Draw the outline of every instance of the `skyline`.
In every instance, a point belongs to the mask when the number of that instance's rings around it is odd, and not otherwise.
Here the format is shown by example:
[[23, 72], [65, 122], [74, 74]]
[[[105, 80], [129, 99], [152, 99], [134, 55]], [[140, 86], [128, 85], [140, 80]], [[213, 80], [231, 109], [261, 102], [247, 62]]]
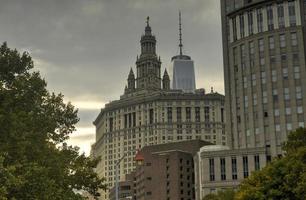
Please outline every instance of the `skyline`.
[[[140, 46], [139, 42], [141, 35], [144, 31], [146, 17], [150, 15], [150, 24], [157, 41], [157, 53], [161, 56], [162, 70], [166, 68], [172, 78], [171, 57], [178, 54], [178, 10], [182, 10], [182, 20], [184, 53], [192, 57], [195, 62], [196, 81], [198, 88], [204, 88], [209, 92], [211, 86], [220, 93], [224, 93], [221, 35], [220, 2], [212, 0], [201, 2], [194, 0], [187, 4], [182, 1], [171, 0], [166, 2], [125, 1], [124, 3], [120, 1], [74, 1], [46, 1], [42, 2], [33, 0], [28, 2], [16, 1], [2, 1], [0, 11], [0, 23], [4, 28], [0, 37], [2, 42], [7, 41], [9, 47], [16, 48], [21, 51], [28, 51], [34, 60], [35, 70], [39, 70], [48, 83], [48, 89], [57, 93], [64, 93], [66, 101], [71, 101], [79, 110], [80, 121], [77, 125], [78, 131], [71, 135], [70, 143], [81, 147], [81, 151], [89, 152], [89, 146], [94, 140], [95, 129], [92, 123], [104, 104], [110, 101], [118, 99], [123, 93], [127, 75], [131, 67], [135, 69], [136, 56], [140, 53]], [[108, 88], [110, 81], [112, 88]]]

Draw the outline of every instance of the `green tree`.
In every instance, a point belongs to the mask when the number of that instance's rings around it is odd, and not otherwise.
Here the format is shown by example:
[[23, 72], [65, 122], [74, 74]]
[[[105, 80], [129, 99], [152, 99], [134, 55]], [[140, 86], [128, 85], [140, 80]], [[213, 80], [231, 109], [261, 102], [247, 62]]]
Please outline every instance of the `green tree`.
[[225, 190], [221, 190], [219, 191], [215, 194], [209, 194], [204, 197], [203, 200], [234, 200], [235, 196], [235, 191], [231, 189], [227, 189]]
[[260, 171], [252, 173], [252, 175], [247, 179], [243, 181], [237, 194], [235, 199], [242, 200], [263, 200], [267, 199], [276, 200], [282, 199], [293, 200], [305, 200], [306, 194], [306, 129], [299, 128], [295, 131], [290, 133], [287, 141], [284, 145], [282, 149], [286, 151], [286, 155], [282, 158], [279, 158], [272, 161], [272, 163], [268, 165]]
[[13, 199], [65, 200], [84, 199], [80, 194], [80, 191], [85, 191], [98, 198], [100, 189], [105, 189], [104, 179], [98, 177], [94, 170], [99, 161], [96, 159], [90, 159], [83, 154], [79, 155], [77, 147], [68, 146], [65, 142], [69, 136], [75, 129], [75, 124], [78, 122], [77, 111], [70, 103], [65, 104], [63, 101], [63, 95], [51, 93], [46, 89], [46, 82], [43, 80], [38, 72], [33, 71], [33, 62], [29, 54], [25, 52], [21, 54], [16, 50], [9, 49], [4, 42], [0, 48], [0, 164], [0, 200]]

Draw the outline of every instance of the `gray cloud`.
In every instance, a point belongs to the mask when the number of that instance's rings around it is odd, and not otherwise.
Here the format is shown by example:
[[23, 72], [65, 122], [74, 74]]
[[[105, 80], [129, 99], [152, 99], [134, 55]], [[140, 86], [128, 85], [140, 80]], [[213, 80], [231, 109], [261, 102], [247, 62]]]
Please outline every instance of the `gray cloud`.
[[[220, 11], [219, 1], [213, 0], [156, 0], [152, 1], [142, 0], [29, 0], [0, 0], [0, 41], [7, 41], [10, 47], [29, 51], [35, 61], [36, 69], [40, 71], [47, 81], [49, 89], [56, 92], [62, 92], [68, 99], [107, 102], [118, 98], [123, 92], [130, 66], [135, 69], [136, 56], [140, 51], [139, 39], [144, 31], [146, 16], [150, 16], [150, 22], [153, 32], [157, 38], [157, 53], [161, 56], [163, 68], [168, 68], [171, 75], [171, 57], [178, 53], [178, 10], [182, 10], [183, 24], [183, 37], [184, 51], [195, 61], [197, 86], [208, 89], [213, 86], [223, 94], [223, 83]], [[92, 118], [98, 112], [94, 110], [88, 111], [80, 109], [81, 125], [91, 126]]]

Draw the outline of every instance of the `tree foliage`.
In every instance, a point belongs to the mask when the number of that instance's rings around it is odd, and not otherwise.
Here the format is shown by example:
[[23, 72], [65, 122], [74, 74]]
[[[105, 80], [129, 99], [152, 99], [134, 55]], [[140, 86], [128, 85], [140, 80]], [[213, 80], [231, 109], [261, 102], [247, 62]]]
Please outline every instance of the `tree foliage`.
[[99, 196], [98, 189], [105, 189], [104, 180], [98, 177], [94, 170], [99, 161], [90, 159], [83, 154], [79, 155], [77, 147], [68, 146], [65, 142], [69, 136], [75, 129], [75, 124], [78, 122], [77, 111], [70, 103], [65, 104], [63, 101], [63, 95], [51, 93], [46, 89], [46, 82], [43, 80], [38, 72], [33, 71], [33, 62], [29, 54], [25, 52], [21, 54], [16, 50], [9, 49], [5, 42], [0, 48], [0, 163], [0, 200], [13, 199], [42, 199], [47, 200], [64, 199], [71, 200], [84, 198], [79, 193], [79, 191], [86, 191], [95, 196]]
[[209, 194], [204, 197], [203, 200], [234, 200], [235, 196], [235, 194], [234, 190], [230, 189], [226, 189], [228, 190], [223, 190], [219, 191], [215, 194]]
[[243, 181], [237, 194], [235, 199], [242, 200], [263, 200], [267, 199], [276, 200], [280, 199], [295, 200], [305, 200], [306, 194], [306, 129], [301, 128], [289, 134], [287, 142], [284, 145], [282, 149], [286, 151], [286, 155], [282, 158], [275, 159], [272, 163], [268, 165], [260, 171], [252, 173], [252, 175], [247, 179]]

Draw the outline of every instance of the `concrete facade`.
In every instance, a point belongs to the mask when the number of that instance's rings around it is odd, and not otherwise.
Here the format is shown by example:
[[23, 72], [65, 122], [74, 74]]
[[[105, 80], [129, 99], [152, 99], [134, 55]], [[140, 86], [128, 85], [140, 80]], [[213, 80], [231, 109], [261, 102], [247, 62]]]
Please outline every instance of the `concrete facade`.
[[[115, 181], [115, 164], [122, 156], [126, 155], [120, 164], [119, 175], [121, 181], [125, 179], [125, 175], [131, 173], [135, 168], [136, 164], [133, 159], [137, 150], [145, 146], [196, 139], [200, 139], [211, 142], [215, 144], [226, 145], [225, 124], [224, 96], [215, 92], [205, 94], [204, 89], [199, 89], [192, 93], [185, 93], [181, 90], [170, 90], [170, 80], [166, 70], [162, 79], [160, 75], [161, 67], [160, 59], [156, 54], [155, 49], [156, 41], [155, 37], [151, 32], [151, 28], [148, 21], [145, 31], [145, 33], [141, 38], [141, 55], [137, 58], [136, 65], [137, 70], [135, 74], [131, 68], [124, 93], [120, 98], [105, 105], [94, 122], [96, 129], [96, 142], [92, 147], [91, 156], [97, 157], [101, 155], [101, 161], [98, 165], [96, 170], [99, 175], [106, 178], [106, 182], [109, 188], [113, 188]], [[102, 192], [101, 199], [109, 199], [108, 192]]]
[[[264, 167], [273, 157], [282, 156], [281, 144], [287, 139], [289, 132], [300, 127], [305, 127], [306, 119], [306, 102], [305, 98], [306, 90], [305, 41], [305, 13], [306, 5], [302, 0], [287, 1], [265, 0], [221, 0], [222, 29], [223, 45], [226, 113], [226, 131], [230, 149], [206, 151], [199, 152], [196, 162], [198, 168], [199, 178], [197, 182], [197, 200], [212, 192], [229, 187], [235, 188], [246, 176], [241, 176], [247, 165], [249, 173], [255, 170], [254, 163], [256, 157], [257, 166]], [[221, 163], [230, 163], [234, 157], [237, 162], [237, 178], [233, 179], [231, 173], [233, 168], [230, 164], [221, 170]], [[216, 171], [216, 179], [209, 179], [209, 167], [212, 162], [217, 163], [210, 169]], [[222, 179], [219, 173], [226, 171]]]

